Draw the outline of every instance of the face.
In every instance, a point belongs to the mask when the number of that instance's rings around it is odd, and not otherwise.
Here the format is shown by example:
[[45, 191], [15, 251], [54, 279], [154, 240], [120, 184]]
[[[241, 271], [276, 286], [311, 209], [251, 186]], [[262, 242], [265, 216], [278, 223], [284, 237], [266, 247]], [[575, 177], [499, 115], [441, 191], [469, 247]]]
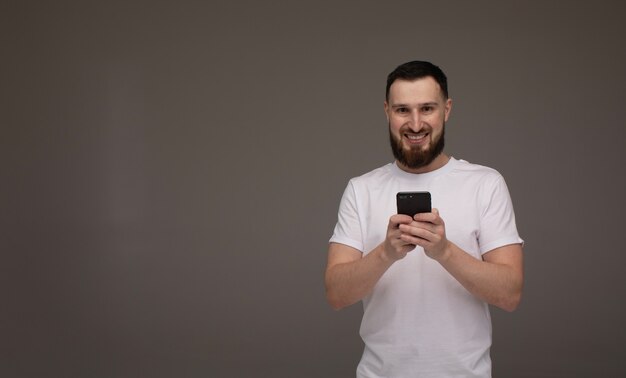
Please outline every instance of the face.
[[403, 80], [397, 80], [391, 85], [388, 99], [385, 103], [385, 110], [389, 124], [389, 129], [392, 151], [401, 168], [410, 172], [421, 173], [436, 169], [443, 162], [447, 161], [446, 156], [442, 154], [444, 143], [444, 130], [451, 108], [451, 99], [445, 99], [437, 82], [431, 76], [411, 81]]

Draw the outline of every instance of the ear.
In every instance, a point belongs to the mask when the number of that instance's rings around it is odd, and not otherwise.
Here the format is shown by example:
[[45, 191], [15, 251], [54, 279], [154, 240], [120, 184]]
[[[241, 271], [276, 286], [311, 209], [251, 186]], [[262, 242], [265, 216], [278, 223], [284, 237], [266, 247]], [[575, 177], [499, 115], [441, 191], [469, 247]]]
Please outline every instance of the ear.
[[444, 118], [445, 116], [445, 120], [447, 123], [452, 107], [452, 99], [447, 99], [445, 105], [445, 113]]

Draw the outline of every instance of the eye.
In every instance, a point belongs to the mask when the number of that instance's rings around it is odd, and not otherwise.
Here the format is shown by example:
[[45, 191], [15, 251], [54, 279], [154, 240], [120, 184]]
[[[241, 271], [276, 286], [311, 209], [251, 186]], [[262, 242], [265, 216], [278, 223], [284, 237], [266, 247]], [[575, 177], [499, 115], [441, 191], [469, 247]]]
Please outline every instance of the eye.
[[423, 106], [421, 109], [423, 113], [431, 113], [434, 109], [434, 107], [430, 105], [425, 105], [427, 106]]
[[396, 107], [396, 112], [400, 114], [405, 114], [409, 112], [409, 109], [406, 107], [398, 107], [397, 109]]

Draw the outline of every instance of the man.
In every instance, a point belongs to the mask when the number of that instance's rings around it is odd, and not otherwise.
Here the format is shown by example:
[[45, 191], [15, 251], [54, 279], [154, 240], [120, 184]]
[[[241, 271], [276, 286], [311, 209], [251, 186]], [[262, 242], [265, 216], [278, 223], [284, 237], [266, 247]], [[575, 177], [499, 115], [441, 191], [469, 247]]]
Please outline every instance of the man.
[[[366, 346], [356, 372], [358, 377], [491, 377], [491, 325], [488, 303], [511, 312], [519, 305], [523, 285], [522, 241], [517, 232], [512, 204], [504, 179], [495, 170], [456, 159], [444, 153], [444, 129], [453, 105], [448, 93], [446, 76], [438, 67], [428, 62], [414, 61], [399, 66], [388, 75], [384, 108], [388, 121], [391, 146], [396, 161], [349, 181], [341, 201], [337, 223], [330, 241], [325, 279], [327, 298], [333, 308], [338, 309], [363, 301], [364, 311], [360, 332]], [[430, 191], [432, 198], [432, 212], [411, 216], [396, 214], [396, 193], [403, 191]]]

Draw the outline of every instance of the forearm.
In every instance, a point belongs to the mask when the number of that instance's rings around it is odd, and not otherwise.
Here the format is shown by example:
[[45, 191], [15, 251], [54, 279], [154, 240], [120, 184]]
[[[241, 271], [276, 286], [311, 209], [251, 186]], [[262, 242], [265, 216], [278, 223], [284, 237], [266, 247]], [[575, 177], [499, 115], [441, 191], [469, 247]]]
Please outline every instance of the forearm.
[[[497, 251], [501, 255], [503, 251], [508, 254], [506, 263], [495, 258], [491, 261], [479, 260], [465, 252], [450, 241], [445, 251], [437, 260], [453, 277], [473, 295], [490, 304], [507, 311], [515, 310], [521, 299], [523, 283], [523, 276], [521, 266], [521, 246], [517, 245], [505, 246], [506, 250]], [[511, 256], [520, 261], [516, 264], [510, 264]]]
[[369, 253], [362, 257], [355, 260], [337, 263], [327, 268], [325, 278], [327, 299], [333, 308], [338, 310], [353, 304], [361, 300], [371, 292], [381, 277], [393, 263], [391, 259], [386, 258], [381, 244]]

